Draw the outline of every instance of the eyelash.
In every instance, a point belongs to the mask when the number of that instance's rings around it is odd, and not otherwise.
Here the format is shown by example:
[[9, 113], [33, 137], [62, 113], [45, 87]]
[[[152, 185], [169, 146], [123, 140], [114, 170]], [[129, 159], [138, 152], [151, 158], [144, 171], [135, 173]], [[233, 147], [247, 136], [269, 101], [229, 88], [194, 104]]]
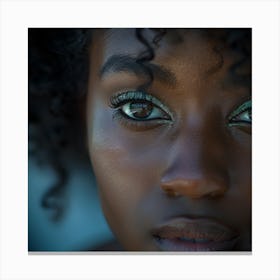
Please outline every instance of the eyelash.
[[[146, 93], [142, 91], [127, 91], [118, 94], [110, 98], [110, 102], [111, 108], [115, 109], [113, 116], [113, 118], [118, 120], [123, 124], [136, 127], [137, 128], [141, 127], [146, 128], [150, 127], [151, 128], [157, 126], [161, 124], [169, 123], [172, 119], [172, 115], [169, 109], [159, 100], [153, 96]], [[142, 116], [138, 117], [134, 115], [138, 113], [140, 108], [140, 115], [142, 110], [149, 110], [148, 116]], [[132, 110], [134, 104], [134, 113]]]
[[[251, 125], [252, 120], [251, 113], [251, 100], [249, 100], [243, 103], [229, 115], [228, 120], [228, 125], [231, 126], [246, 126]], [[243, 119], [242, 121], [241, 116], [245, 114], [245, 119]]]
[[[169, 109], [163, 103], [153, 96], [142, 91], [134, 91], [130, 91], [122, 92], [110, 98], [110, 107], [115, 109], [113, 115], [113, 119], [117, 119], [120, 123], [131, 127], [140, 128], [151, 128], [168, 122], [169, 124], [173, 119], [172, 114]], [[235, 109], [228, 117], [228, 127], [237, 126], [247, 126], [251, 125], [251, 100], [248, 100]], [[139, 108], [144, 110], [148, 108], [151, 111], [147, 117], [136, 117], [131, 115], [136, 113]], [[132, 113], [132, 104], [134, 104], [136, 112]], [[149, 118], [151, 116], [157, 114], [161, 116]]]

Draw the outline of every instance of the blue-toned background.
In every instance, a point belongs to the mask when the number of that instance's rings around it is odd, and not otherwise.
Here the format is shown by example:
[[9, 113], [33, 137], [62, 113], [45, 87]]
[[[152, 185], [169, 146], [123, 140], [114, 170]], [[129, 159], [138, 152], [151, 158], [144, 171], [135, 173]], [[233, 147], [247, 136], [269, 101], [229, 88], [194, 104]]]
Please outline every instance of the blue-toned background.
[[113, 236], [107, 225], [104, 217], [102, 213], [95, 182], [93, 174], [88, 166], [83, 166], [72, 168], [70, 175], [70, 179], [66, 189], [65, 198], [68, 205], [61, 220], [57, 222], [53, 222], [50, 218], [50, 213], [40, 205], [43, 194], [52, 186], [56, 179], [55, 171], [50, 167], [45, 166], [41, 167], [36, 164], [32, 159], [29, 159], [28, 178], [28, 235], [29, 251], [78, 251], [96, 247], [111, 240]]

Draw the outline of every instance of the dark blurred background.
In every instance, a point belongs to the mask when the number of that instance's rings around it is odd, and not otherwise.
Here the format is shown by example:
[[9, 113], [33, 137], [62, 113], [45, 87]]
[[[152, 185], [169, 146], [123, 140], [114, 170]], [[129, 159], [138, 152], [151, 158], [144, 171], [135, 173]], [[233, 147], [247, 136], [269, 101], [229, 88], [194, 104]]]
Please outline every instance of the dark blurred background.
[[28, 237], [29, 251], [69, 251], [90, 250], [101, 246], [111, 240], [113, 236], [108, 226], [102, 213], [94, 180], [92, 173], [88, 170], [82, 167], [73, 169], [69, 182], [66, 188], [65, 196], [68, 205], [65, 210], [63, 217], [58, 221], [52, 221], [52, 211], [42, 207], [41, 202], [43, 196], [52, 185], [56, 179], [56, 175], [51, 167], [39, 167], [33, 160], [29, 160], [28, 175]]
[[29, 28], [28, 33], [28, 153], [29, 157], [28, 176], [28, 237], [29, 251], [74, 251], [93, 250], [112, 240], [113, 236], [107, 225], [101, 210], [94, 176], [89, 160], [86, 146], [85, 115], [85, 109], [84, 104], [87, 85], [88, 67], [88, 48], [92, 34], [90, 29], [56, 28]]

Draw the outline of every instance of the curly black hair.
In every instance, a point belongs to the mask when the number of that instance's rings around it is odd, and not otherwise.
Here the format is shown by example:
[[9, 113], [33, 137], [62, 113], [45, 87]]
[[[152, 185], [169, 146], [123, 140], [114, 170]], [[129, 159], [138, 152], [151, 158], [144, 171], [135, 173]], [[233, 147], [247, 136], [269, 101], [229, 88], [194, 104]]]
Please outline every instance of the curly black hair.
[[29, 78], [28, 89], [29, 93], [28, 104], [28, 115], [29, 125], [28, 129], [29, 141], [29, 156], [34, 157], [39, 165], [50, 164], [56, 172], [58, 178], [56, 183], [44, 196], [41, 203], [43, 207], [54, 209], [53, 221], [59, 220], [63, 212], [64, 207], [61, 199], [65, 190], [68, 178], [67, 165], [66, 158], [85, 159], [87, 156], [83, 141], [85, 134], [85, 127], [81, 121], [82, 116], [80, 108], [86, 91], [87, 78], [88, 74], [88, 47], [90, 43], [91, 35], [92, 30], [84, 29], [39, 29], [29, 29], [28, 36], [29, 51], [28, 56], [28, 72]]
[[[61, 219], [64, 209], [63, 196], [68, 180], [67, 162], [72, 159], [84, 161], [89, 159], [85, 143], [86, 134], [85, 117], [83, 112], [89, 72], [89, 47], [92, 42], [94, 29], [70, 28], [30, 28], [28, 34], [28, 72], [29, 78], [28, 89], [29, 93], [28, 104], [28, 115], [29, 125], [28, 129], [29, 141], [29, 158], [35, 158], [38, 165], [51, 164], [57, 173], [58, 180], [47, 192], [43, 197], [41, 203], [43, 207], [54, 210], [53, 221]], [[210, 29], [200, 29], [210, 37], [219, 39], [220, 44], [214, 47], [213, 51], [218, 55], [217, 64], [209, 70], [209, 74], [218, 70], [223, 64], [222, 49], [228, 47], [242, 54], [240, 60], [230, 69], [240, 81], [246, 83], [251, 81], [250, 73], [239, 73], [244, 63], [251, 63], [251, 28], [244, 28]], [[153, 79], [152, 70], [144, 63], [154, 59], [156, 50], [161, 40], [171, 29], [160, 28], [156, 29], [151, 29], [155, 34], [151, 44], [145, 37], [145, 29], [135, 28], [135, 37], [146, 47], [145, 51], [140, 54], [136, 61], [145, 67], [149, 78], [145, 87], [152, 83]], [[180, 42], [180, 36], [174, 31], [173, 41]]]

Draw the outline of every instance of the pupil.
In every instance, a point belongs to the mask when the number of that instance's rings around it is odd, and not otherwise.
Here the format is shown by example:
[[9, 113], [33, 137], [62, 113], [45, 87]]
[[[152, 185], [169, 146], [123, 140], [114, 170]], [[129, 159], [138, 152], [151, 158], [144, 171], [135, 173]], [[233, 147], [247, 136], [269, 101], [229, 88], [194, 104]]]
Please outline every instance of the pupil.
[[153, 108], [153, 105], [149, 103], [131, 103], [130, 105], [130, 109], [134, 117], [139, 118], [146, 118], [150, 116], [152, 112]]

